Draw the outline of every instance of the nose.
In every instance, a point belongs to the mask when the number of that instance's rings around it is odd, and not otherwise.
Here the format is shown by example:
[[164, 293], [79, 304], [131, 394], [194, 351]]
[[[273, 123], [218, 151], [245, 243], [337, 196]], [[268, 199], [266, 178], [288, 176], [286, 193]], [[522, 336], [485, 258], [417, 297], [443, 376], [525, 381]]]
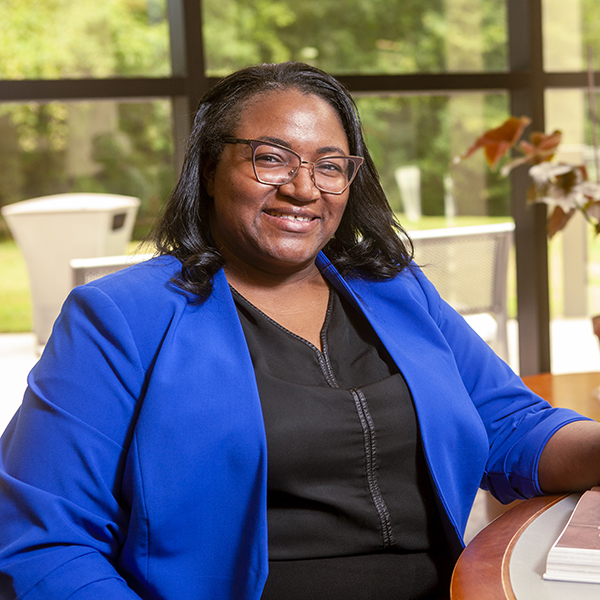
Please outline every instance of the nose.
[[314, 162], [303, 161], [291, 181], [278, 187], [282, 194], [283, 194], [304, 202], [310, 202], [319, 198], [321, 194], [314, 182]]

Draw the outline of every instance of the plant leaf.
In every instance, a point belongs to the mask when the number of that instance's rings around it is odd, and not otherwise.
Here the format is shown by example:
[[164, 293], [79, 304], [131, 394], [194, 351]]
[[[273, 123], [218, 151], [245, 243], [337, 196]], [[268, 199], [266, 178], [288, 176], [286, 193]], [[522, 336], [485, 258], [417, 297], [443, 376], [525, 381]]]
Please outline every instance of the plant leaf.
[[540, 162], [549, 161], [553, 158], [557, 148], [561, 142], [562, 134], [561, 130], [555, 130], [551, 135], [536, 131], [531, 133], [529, 142], [522, 140], [519, 144], [519, 149], [525, 156], [528, 162], [535, 164], [539, 164]]
[[473, 145], [461, 156], [454, 159], [454, 164], [457, 164], [470, 156], [479, 149], [483, 147], [487, 163], [491, 169], [495, 169], [498, 163], [517, 142], [525, 128], [531, 121], [528, 117], [523, 116], [519, 118], [513, 117], [508, 118], [501, 126], [487, 131], [475, 141]]
[[544, 202], [545, 197], [547, 192], [547, 185], [537, 185], [533, 183], [529, 185], [526, 194], [526, 198], [527, 204], [532, 204], [537, 203]]
[[547, 234], [549, 238], [552, 238], [556, 233], [564, 228], [575, 212], [574, 208], [566, 212], [565, 212], [561, 206], [556, 206], [553, 211], [547, 222]]
[[590, 218], [600, 222], [600, 201], [592, 201], [587, 204], [584, 209], [587, 214]]

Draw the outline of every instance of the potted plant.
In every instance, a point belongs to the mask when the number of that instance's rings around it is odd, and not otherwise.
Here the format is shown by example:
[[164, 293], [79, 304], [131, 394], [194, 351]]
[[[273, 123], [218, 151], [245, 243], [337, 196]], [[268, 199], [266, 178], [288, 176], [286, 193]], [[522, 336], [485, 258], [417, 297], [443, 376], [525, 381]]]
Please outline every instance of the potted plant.
[[[453, 160], [455, 165], [472, 155], [479, 149], [483, 149], [487, 163], [492, 170], [497, 171], [505, 178], [513, 168], [523, 164], [530, 164], [529, 172], [532, 182], [527, 194], [526, 202], [543, 202], [550, 206], [547, 229], [549, 238], [562, 230], [576, 211], [580, 211], [593, 227], [596, 234], [600, 233], [600, 183], [589, 180], [585, 165], [553, 161], [562, 137], [561, 132], [557, 130], [550, 134], [534, 131], [529, 136], [528, 140], [522, 139], [523, 132], [530, 122], [529, 118], [524, 116], [519, 118], [511, 116], [498, 127], [488, 130], [476, 140], [467, 151]], [[506, 156], [513, 150], [521, 156]]]

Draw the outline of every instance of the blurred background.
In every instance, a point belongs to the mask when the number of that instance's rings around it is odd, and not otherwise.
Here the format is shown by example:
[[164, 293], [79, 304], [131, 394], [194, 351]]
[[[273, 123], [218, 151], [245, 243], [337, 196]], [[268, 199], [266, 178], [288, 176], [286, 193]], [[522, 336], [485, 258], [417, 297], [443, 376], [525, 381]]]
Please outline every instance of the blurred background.
[[[568, 351], [569, 369], [600, 365], [588, 317], [600, 312], [600, 242], [582, 219], [576, 219], [548, 245], [545, 234], [545, 206], [526, 206], [527, 171], [504, 179], [488, 170], [481, 154], [451, 169], [452, 158], [466, 149], [476, 137], [511, 114], [531, 116], [533, 130], [563, 130], [563, 156], [586, 165], [594, 178], [592, 106], [598, 97], [588, 89], [589, 54], [600, 64], [600, 2], [591, 0], [235, 0], [2, 0], [0, 59], [0, 207], [51, 194], [90, 192], [132, 196], [141, 200], [129, 249], [133, 250], [148, 231], [175, 182], [182, 161], [184, 142], [198, 97], [224, 75], [255, 62], [305, 61], [338, 76], [354, 95], [362, 117], [365, 134], [391, 204], [408, 230], [454, 227], [514, 221], [516, 228], [508, 279], [508, 309], [512, 322], [512, 363], [522, 374], [567, 368], [551, 354], [582, 345], [588, 358], [575, 359]], [[5, 221], [0, 218], [0, 333], [23, 334], [32, 330], [30, 286], [23, 256]], [[554, 325], [578, 334], [572, 338], [558, 338]]]

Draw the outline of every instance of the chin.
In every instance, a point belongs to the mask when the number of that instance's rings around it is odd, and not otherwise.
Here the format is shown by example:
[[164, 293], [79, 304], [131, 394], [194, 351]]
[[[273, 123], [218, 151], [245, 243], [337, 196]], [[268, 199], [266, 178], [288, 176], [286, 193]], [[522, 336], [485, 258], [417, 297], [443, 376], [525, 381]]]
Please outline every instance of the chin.
[[301, 271], [311, 267], [315, 264], [316, 255], [312, 254], [308, 255], [284, 255], [272, 256], [268, 259], [263, 261], [263, 268], [274, 273], [283, 274], [289, 274]]

